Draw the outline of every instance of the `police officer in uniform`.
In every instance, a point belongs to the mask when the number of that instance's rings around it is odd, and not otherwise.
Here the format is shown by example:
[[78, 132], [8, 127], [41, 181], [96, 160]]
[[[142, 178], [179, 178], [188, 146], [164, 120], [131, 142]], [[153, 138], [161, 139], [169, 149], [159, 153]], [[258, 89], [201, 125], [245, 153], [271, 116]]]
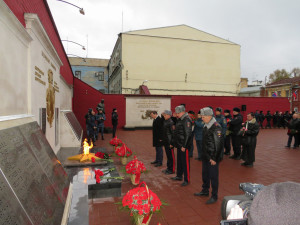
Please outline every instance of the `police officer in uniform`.
[[240, 159], [241, 151], [241, 138], [238, 134], [242, 126], [243, 120], [243, 119], [240, 113], [240, 109], [236, 107], [233, 110], [233, 118], [230, 122], [230, 128], [232, 132], [232, 143], [234, 154], [228, 158], [239, 160]]
[[225, 139], [227, 127], [227, 122], [225, 118], [221, 113], [222, 113], [222, 108], [218, 107], [217, 107], [215, 111], [215, 118], [217, 122], [221, 125], [222, 129], [222, 134]]
[[271, 121], [273, 117], [270, 112], [271, 111], [267, 111], [267, 113], [265, 117], [266, 117], [267, 123], [265, 129], [268, 127], [271, 129]]
[[88, 142], [92, 141], [94, 146], [95, 146], [95, 131], [97, 127], [96, 126], [95, 113], [91, 107], [88, 111], [88, 115], [87, 113], [85, 117], [86, 119], [86, 125], [88, 137]]
[[96, 115], [97, 126], [97, 130], [96, 135], [95, 134], [97, 141], [98, 139], [98, 135], [101, 130], [102, 141], [103, 139], [104, 141], [104, 122], [106, 119], [106, 117], [104, 113], [103, 112], [102, 108], [97, 108], [98, 112]]
[[224, 154], [226, 155], [230, 155], [231, 145], [230, 141], [231, 139], [231, 135], [230, 124], [229, 122], [231, 121], [232, 117], [230, 113], [230, 110], [226, 109], [225, 111], [224, 109], [224, 114], [226, 119], [227, 125], [226, 135], [225, 140], [224, 146], [225, 150]]
[[162, 114], [164, 118], [163, 125], [163, 141], [166, 154], [167, 158], [167, 169], [162, 171], [166, 174], [171, 174], [175, 173], [175, 161], [174, 148], [172, 144], [173, 139], [173, 135], [175, 128], [175, 126], [173, 120], [171, 119], [172, 113], [170, 110], [165, 110]]
[[223, 149], [224, 137], [222, 133], [222, 127], [218, 124], [213, 116], [213, 112], [210, 108], [206, 107], [201, 109], [201, 113], [202, 119], [205, 124], [203, 132], [203, 138], [202, 147], [203, 151], [202, 162], [202, 179], [203, 183], [202, 187], [202, 191], [198, 193], [194, 193], [195, 196], [209, 196], [210, 183], [212, 187], [212, 194], [210, 199], [205, 204], [211, 204], [216, 202], [218, 198], [219, 174], [219, 163], [223, 157]]
[[192, 131], [192, 122], [187, 112], [185, 112], [185, 107], [182, 105], [175, 107], [175, 112], [177, 115], [177, 121], [175, 130], [174, 135], [174, 144], [177, 149], [177, 173], [176, 177], [172, 177], [171, 179], [176, 180], [182, 180], [182, 176], [184, 173], [184, 182], [180, 185], [183, 186], [187, 186], [190, 181], [190, 162], [188, 146], [192, 145], [191, 144], [192, 138], [191, 139]]

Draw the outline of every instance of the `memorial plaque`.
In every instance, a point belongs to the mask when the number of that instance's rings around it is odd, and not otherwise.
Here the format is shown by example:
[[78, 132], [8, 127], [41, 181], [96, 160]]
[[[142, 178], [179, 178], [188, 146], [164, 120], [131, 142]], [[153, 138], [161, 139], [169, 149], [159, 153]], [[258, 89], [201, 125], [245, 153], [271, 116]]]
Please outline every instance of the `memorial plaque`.
[[4, 177], [1, 171], [0, 174], [0, 224], [11, 225], [18, 225], [23, 224], [28, 225], [32, 225], [32, 224], [26, 213], [20, 204], [20, 203], [7, 182]]
[[3, 130], [0, 131], [0, 167], [9, 184], [16, 195], [33, 224], [60, 224], [62, 218], [69, 182], [66, 173], [60, 164], [42, 132], [39, 128], [37, 122], [31, 123]]
[[20, 126], [21, 132], [25, 140], [30, 140], [27, 142], [25, 142], [25, 145], [29, 145], [28, 147], [38, 162], [50, 181], [56, 193], [63, 202], [64, 204], [67, 197], [69, 184], [70, 182], [67, 174], [51, 148], [49, 143], [35, 122]]
[[40, 108], [40, 125], [41, 129], [45, 135], [46, 131], [46, 108]]
[[68, 112], [66, 113], [65, 114], [65, 115], [69, 123], [77, 138], [79, 141], [81, 138], [82, 132], [83, 130], [74, 113], [72, 112]]

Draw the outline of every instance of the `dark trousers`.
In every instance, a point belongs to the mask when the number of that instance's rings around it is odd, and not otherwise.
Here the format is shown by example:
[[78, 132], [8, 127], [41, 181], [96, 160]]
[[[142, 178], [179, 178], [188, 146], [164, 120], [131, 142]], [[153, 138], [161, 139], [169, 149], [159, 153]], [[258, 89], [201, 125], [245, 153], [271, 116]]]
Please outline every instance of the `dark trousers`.
[[263, 121], [259, 121], [260, 126], [263, 130]]
[[218, 195], [219, 177], [219, 163], [217, 163], [213, 167], [209, 161], [202, 161], [202, 182], [203, 180], [202, 191], [205, 192], [209, 192], [210, 184], [212, 188], [212, 196], [214, 199], [218, 199]]
[[167, 158], [167, 170], [173, 172], [174, 174], [175, 170], [175, 161], [174, 148], [170, 148], [169, 146], [164, 146]]
[[189, 152], [187, 148], [184, 153], [183, 151], [182, 153], [181, 149], [177, 149], [177, 175], [178, 177], [182, 177], [183, 174], [184, 176], [184, 181], [189, 182], [190, 182], [190, 163]]
[[116, 135], [117, 124], [115, 125], [113, 125], [113, 139]]
[[155, 147], [156, 153], [156, 160], [154, 160], [158, 163], [162, 164], [163, 158], [163, 147], [161, 146], [157, 147]]
[[241, 154], [241, 137], [236, 135], [232, 135], [232, 143], [234, 154], [235, 156], [239, 157]]
[[[189, 151], [189, 157], [193, 157], [194, 143], [195, 142], [191, 141], [191, 144], [188, 149]], [[192, 132], [191, 140], [194, 140], [194, 132]]]
[[104, 133], [104, 126], [99, 126], [97, 127], [96, 138], [98, 138], [98, 135], [101, 131], [101, 136], [103, 139]]
[[269, 127], [270, 129], [271, 127], [271, 121], [267, 121], [266, 127], [265, 128]]
[[87, 130], [88, 138], [88, 142], [93, 141], [91, 142], [95, 143], [95, 134], [94, 129], [89, 129]]
[[231, 135], [226, 135], [225, 138], [224, 146], [225, 150], [225, 153], [230, 153], [231, 147], [231, 142], [230, 144], [231, 140], [230, 142], [231, 138]]
[[202, 140], [196, 140], [196, 144], [198, 153], [198, 158], [201, 159], [202, 157]]
[[288, 137], [289, 135], [287, 146], [289, 146], [290, 147], [292, 142], [293, 136], [294, 138], [294, 146], [292, 147], [298, 147], [299, 145], [298, 141], [299, 137], [298, 139], [298, 134], [289, 134]]

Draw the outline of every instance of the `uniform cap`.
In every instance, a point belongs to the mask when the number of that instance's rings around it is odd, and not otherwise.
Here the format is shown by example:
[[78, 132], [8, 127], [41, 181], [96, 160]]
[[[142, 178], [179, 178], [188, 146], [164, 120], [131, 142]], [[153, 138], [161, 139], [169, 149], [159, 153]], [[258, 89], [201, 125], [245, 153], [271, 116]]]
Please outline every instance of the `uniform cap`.
[[213, 110], [211, 108], [207, 107], [206, 107], [204, 108], [203, 108], [200, 110], [201, 114], [201, 116], [213, 116]]
[[239, 112], [240, 112], [240, 109], [237, 107], [236, 107], [232, 109], [234, 110], [232, 111]]
[[163, 110], [165, 111], [161, 114], [164, 114], [172, 116], [172, 111], [168, 110]]
[[229, 109], [225, 109], [224, 112], [225, 113], [230, 113], [230, 110]]
[[216, 110], [217, 111], [222, 112], [222, 108], [221, 107], [217, 107]]
[[182, 105], [180, 105], [175, 108], [175, 113], [178, 113], [185, 112], [185, 107]]

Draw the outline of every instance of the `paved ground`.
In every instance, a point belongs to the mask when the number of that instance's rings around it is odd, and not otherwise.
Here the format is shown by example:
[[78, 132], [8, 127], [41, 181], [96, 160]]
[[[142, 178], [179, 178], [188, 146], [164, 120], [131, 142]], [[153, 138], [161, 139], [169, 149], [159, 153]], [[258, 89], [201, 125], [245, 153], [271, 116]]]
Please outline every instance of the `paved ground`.
[[[193, 193], [201, 190], [201, 162], [191, 159], [191, 184], [185, 187], [181, 187], [179, 182], [170, 180], [171, 175], [165, 175], [160, 171], [166, 167], [155, 168], [149, 163], [155, 159], [155, 152], [152, 146], [152, 131], [148, 130], [129, 131], [117, 130], [118, 137], [125, 142], [144, 163], [147, 169], [152, 170], [146, 174], [142, 174], [141, 179], [146, 182], [150, 189], [162, 199], [169, 203], [162, 211], [160, 215], [155, 214], [152, 218], [150, 224], [157, 225], [158, 221], [163, 225], [185, 225], [189, 224], [198, 225], [217, 225], [221, 219], [220, 210], [222, 200], [224, 196], [242, 194], [238, 187], [239, 183], [244, 182], [251, 182], [260, 183], [267, 185], [276, 182], [291, 181], [300, 182], [300, 169], [299, 165], [300, 149], [284, 149], [287, 139], [286, 130], [280, 129], [273, 129], [271, 130], [261, 130], [258, 138], [258, 142], [256, 150], [256, 161], [253, 168], [247, 168], [240, 166], [241, 161], [231, 160], [226, 155], [220, 166], [220, 175], [219, 198], [218, 202], [212, 205], [206, 205], [205, 202], [209, 197], [194, 197]], [[90, 225], [94, 225], [98, 224], [105, 225], [127, 225], [131, 224], [128, 212], [120, 212], [114, 202], [118, 202], [122, 198], [107, 198], [89, 202]], [[122, 187], [122, 195], [135, 186], [130, 183], [130, 177], [128, 176], [123, 180]], [[105, 134], [105, 141], [98, 141], [96, 145], [113, 149], [108, 143], [111, 138], [111, 134]], [[116, 157], [115, 161], [119, 168], [122, 168], [119, 161]], [[164, 154], [164, 166], [166, 163], [166, 158]]]

